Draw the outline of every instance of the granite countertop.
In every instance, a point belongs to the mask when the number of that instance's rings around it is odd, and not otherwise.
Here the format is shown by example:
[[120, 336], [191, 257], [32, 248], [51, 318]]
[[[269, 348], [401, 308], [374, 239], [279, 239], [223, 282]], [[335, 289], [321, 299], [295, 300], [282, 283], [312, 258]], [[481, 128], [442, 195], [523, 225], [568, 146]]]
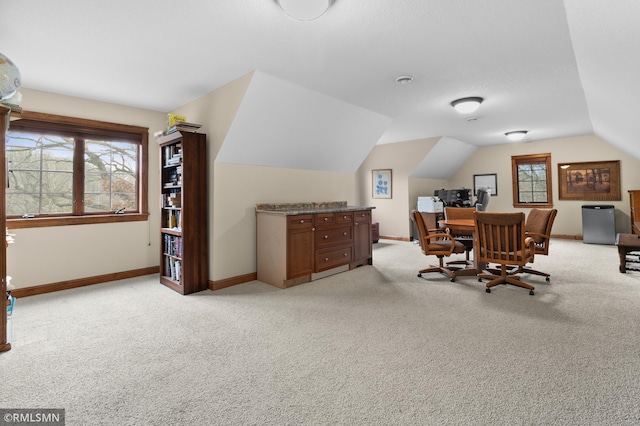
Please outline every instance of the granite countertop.
[[329, 213], [355, 211], [370, 210], [374, 209], [376, 207], [366, 206], [348, 206], [346, 202], [320, 202], [298, 203], [280, 203], [258, 204], [256, 206], [256, 213], [265, 213], [287, 215], [309, 214], [318, 213]]

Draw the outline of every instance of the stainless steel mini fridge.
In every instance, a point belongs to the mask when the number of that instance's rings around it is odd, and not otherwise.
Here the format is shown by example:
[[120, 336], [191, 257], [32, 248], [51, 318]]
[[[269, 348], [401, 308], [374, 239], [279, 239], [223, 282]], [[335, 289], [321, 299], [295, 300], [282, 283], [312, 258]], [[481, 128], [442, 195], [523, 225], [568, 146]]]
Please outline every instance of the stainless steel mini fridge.
[[583, 243], [602, 244], [609, 244], [614, 245], [616, 236], [615, 225], [615, 209], [613, 205], [582, 205], [582, 212]]

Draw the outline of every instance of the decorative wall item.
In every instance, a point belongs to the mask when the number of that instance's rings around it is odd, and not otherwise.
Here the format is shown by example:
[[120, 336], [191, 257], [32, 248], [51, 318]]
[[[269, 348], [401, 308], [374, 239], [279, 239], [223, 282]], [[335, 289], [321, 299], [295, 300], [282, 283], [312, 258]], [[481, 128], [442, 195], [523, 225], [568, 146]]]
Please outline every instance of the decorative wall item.
[[491, 196], [495, 196], [498, 194], [497, 187], [497, 174], [474, 174], [474, 196], [477, 196], [477, 188], [487, 188], [489, 191]]
[[614, 161], [589, 162], [569, 163], [558, 163], [559, 200], [567, 200], [606, 201], [621, 201], [620, 174], [620, 160]]
[[380, 169], [378, 170], [372, 170], [372, 198], [391, 199], [392, 197], [392, 169]]

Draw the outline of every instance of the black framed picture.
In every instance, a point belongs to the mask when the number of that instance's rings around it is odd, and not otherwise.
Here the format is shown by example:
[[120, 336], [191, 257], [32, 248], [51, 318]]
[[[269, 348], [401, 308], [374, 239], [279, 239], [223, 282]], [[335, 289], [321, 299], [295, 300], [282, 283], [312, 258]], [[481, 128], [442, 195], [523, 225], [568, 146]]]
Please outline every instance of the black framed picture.
[[495, 196], [498, 195], [497, 186], [497, 174], [474, 174], [474, 196], [477, 196], [477, 188], [487, 188], [489, 191], [491, 196]]

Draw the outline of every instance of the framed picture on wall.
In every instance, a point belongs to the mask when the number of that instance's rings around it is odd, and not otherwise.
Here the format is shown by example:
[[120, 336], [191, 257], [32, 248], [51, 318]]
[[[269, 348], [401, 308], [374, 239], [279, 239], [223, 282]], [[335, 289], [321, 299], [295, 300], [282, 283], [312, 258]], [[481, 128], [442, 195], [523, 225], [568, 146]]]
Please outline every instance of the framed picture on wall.
[[620, 171], [620, 160], [613, 161], [586, 162], [570, 163], [558, 163], [559, 199], [562, 200], [609, 201], [618, 201], [622, 199], [621, 194]]
[[497, 189], [497, 174], [474, 174], [474, 196], [477, 196], [477, 188], [485, 188], [489, 189], [491, 196], [495, 196], [498, 194]]
[[380, 199], [392, 199], [392, 169], [379, 169], [377, 170], [372, 170], [372, 197]]

